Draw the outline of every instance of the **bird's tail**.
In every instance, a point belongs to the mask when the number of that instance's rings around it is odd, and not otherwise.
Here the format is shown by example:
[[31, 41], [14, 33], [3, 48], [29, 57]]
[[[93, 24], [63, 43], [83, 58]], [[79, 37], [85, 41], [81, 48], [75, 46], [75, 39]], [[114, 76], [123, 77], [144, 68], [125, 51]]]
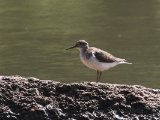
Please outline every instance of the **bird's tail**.
[[124, 64], [133, 64], [128, 62], [127, 62]]
[[118, 59], [118, 63], [121, 64], [133, 64], [128, 62], [127, 61], [126, 59], [116, 58]]
[[122, 61], [118, 63], [123, 64], [133, 64], [126, 61]]

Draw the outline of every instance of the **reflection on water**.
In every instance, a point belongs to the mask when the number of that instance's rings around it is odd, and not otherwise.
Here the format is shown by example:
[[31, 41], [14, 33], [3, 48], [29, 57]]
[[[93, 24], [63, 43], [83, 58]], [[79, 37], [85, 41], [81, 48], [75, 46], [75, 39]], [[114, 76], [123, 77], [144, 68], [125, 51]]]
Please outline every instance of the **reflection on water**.
[[120, 65], [108, 71], [103, 72], [103, 77], [101, 82], [132, 84], [138, 84], [150, 87], [159, 88], [160, 82], [159, 80], [160, 76], [159, 72], [160, 70], [160, 66], [159, 62], [160, 56], [159, 52], [160, 46], [160, 33], [160, 2], [148, 0], [136, 0], [132, 1], [124, 0], [118, 1], [120, 0], [113, 1], [107, 0], [95, 1], [89, 0], [85, 1], [77, 0], [62, 1], [56, 0], [50, 0], [40, 1], [36, 0], [32, 1], [30, 0], [16, 1], [2, 0], [0, 6], [0, 57], [1, 55], [0, 63], [0, 73], [4, 75], [11, 75], [16, 74], [26, 76], [32, 76], [43, 79], [51, 79], [63, 82], [95, 81], [96, 76], [96, 72], [83, 66], [79, 59], [79, 54], [77, 50], [65, 51], [65, 48], [73, 44], [76, 40], [85, 39], [93, 46], [101, 48], [113, 54], [118, 57], [126, 58], [130, 62], [135, 63], [132, 65]]

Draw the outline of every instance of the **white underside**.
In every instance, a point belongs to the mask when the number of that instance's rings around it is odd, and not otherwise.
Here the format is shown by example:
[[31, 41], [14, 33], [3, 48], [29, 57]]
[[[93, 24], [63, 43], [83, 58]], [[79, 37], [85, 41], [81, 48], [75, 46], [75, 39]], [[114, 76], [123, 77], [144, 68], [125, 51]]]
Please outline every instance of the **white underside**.
[[90, 68], [90, 69], [99, 70], [97, 71], [102, 71], [107, 70], [120, 64], [127, 64], [127, 62], [120, 62], [106, 63], [100, 62], [94, 57], [96, 56], [93, 56], [89, 59], [86, 58], [80, 54], [80, 58], [83, 64]]

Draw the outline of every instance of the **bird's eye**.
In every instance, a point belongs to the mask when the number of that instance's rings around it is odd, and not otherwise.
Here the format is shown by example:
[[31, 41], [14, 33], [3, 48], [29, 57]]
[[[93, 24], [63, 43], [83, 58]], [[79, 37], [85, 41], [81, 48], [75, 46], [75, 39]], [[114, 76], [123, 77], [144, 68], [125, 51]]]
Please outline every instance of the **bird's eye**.
[[85, 43], [80, 43], [81, 45], [85, 45]]
[[80, 45], [82, 45], [81, 41], [79, 44]]

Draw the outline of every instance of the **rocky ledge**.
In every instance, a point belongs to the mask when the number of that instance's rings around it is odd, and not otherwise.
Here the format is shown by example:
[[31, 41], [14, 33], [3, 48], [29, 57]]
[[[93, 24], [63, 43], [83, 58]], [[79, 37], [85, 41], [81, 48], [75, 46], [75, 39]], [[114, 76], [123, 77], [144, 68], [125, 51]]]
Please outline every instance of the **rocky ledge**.
[[160, 120], [160, 90], [147, 88], [140, 86], [134, 85], [136, 86], [122, 85], [112, 84], [89, 82], [66, 84], [49, 80], [41, 80], [33, 78], [26, 78], [18, 76], [0, 76], [0, 120]]

